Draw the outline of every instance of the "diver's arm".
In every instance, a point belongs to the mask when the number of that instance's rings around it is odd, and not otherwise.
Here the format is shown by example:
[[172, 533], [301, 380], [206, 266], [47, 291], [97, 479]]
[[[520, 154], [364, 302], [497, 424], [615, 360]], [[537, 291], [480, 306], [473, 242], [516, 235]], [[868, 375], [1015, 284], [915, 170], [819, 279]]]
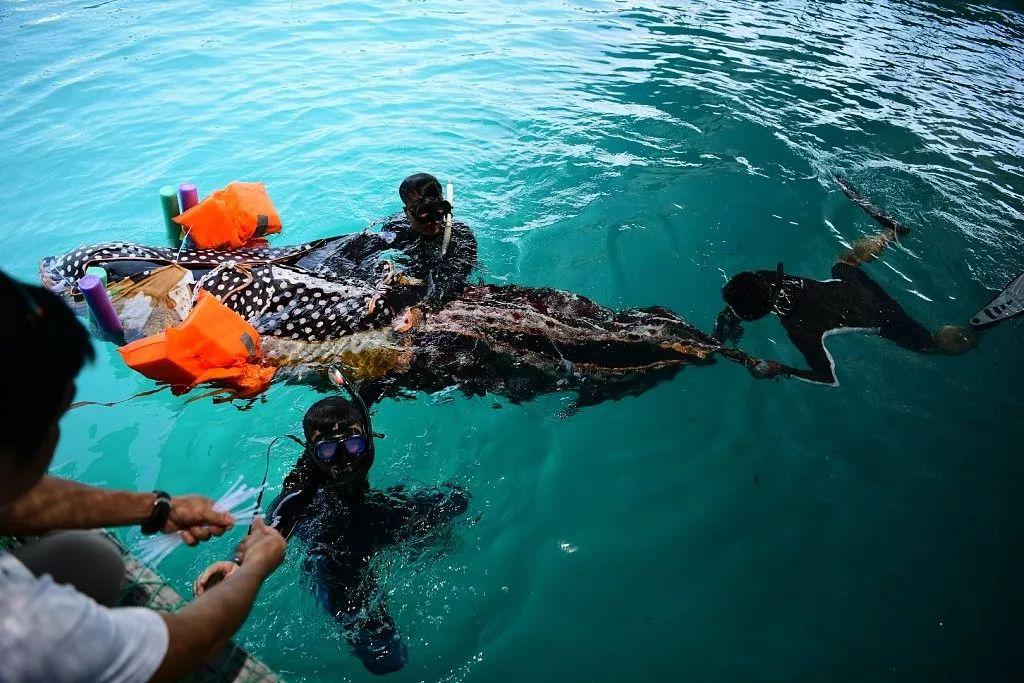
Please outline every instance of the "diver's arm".
[[[15, 535], [41, 534], [58, 529], [89, 529], [140, 524], [149, 518], [156, 499], [154, 494], [102, 489], [55, 477], [45, 476], [28, 492], [0, 511], [0, 532]], [[219, 535], [232, 526], [233, 521], [230, 515], [213, 509], [213, 501], [201, 496], [172, 496], [171, 513], [163, 530], [168, 533], [181, 530], [189, 534], [187, 541], [194, 545], [196, 539], [207, 540], [211, 534]]]
[[276, 498], [268, 509], [267, 518], [269, 524], [280, 532], [286, 539], [290, 537], [296, 526], [303, 518], [307, 509], [313, 498], [314, 491], [305, 489], [290, 492], [284, 491]]
[[268, 524], [278, 530], [286, 539], [290, 537], [295, 527], [303, 517], [319, 486], [319, 481], [308, 458], [303, 454], [285, 479], [281, 491], [268, 508], [266, 518]]
[[[380, 252], [393, 248], [392, 240], [388, 239], [383, 233], [365, 231], [353, 235], [346, 247], [344, 255], [361, 266], [375, 264], [377, 256]], [[370, 263], [365, 263], [368, 259]]]
[[721, 342], [735, 344], [739, 342], [743, 334], [742, 321], [739, 316], [728, 306], [720, 312], [716, 318], [712, 335]]
[[469, 277], [477, 262], [477, 242], [472, 230], [463, 224], [458, 224], [458, 232], [453, 237], [453, 241], [448, 252], [437, 261], [428, 276], [428, 290], [422, 305], [428, 310], [438, 310], [460, 294], [466, 285]]
[[338, 276], [357, 276], [368, 277], [372, 276], [379, 263], [379, 254], [395, 246], [385, 233], [364, 231], [327, 239], [321, 249], [304, 257], [295, 263], [300, 267], [317, 271], [317, 276], [330, 280]]
[[406, 511], [407, 521], [412, 523], [416, 529], [421, 530], [431, 529], [449, 523], [467, 510], [469, 505], [470, 495], [463, 487], [452, 484], [446, 484], [441, 487], [432, 488], [417, 491], [410, 496], [404, 498]]
[[160, 613], [168, 629], [168, 647], [164, 659], [151, 681], [175, 681], [195, 670], [218, 652], [241, 626], [250, 611], [262, 582], [283, 562], [285, 542], [276, 531], [267, 527], [258, 518], [253, 525], [253, 531], [239, 546], [236, 552], [241, 558], [241, 565], [221, 582], [205, 591], [193, 601], [174, 613]]
[[723, 347], [717, 351], [722, 356], [733, 362], [744, 365], [753, 377], [760, 379], [773, 379], [783, 375], [796, 377], [813, 381], [808, 375], [811, 371], [798, 369], [773, 360], [754, 358], [736, 347]]
[[831, 359], [825, 348], [823, 334], [801, 329], [792, 330], [787, 326], [787, 333], [793, 343], [804, 357], [809, 369], [801, 369], [782, 364], [778, 364], [780, 368], [777, 374], [785, 375], [811, 382], [833, 385], [837, 384]]

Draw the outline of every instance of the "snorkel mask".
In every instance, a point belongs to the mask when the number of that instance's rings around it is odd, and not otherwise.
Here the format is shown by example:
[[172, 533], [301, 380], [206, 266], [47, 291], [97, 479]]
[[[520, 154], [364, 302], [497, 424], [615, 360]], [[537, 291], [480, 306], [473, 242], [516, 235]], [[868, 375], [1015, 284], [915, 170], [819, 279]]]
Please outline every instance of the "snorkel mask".
[[439, 196], [428, 196], [417, 199], [405, 208], [411, 218], [424, 225], [432, 225], [442, 222], [452, 211], [452, 206], [450, 202]]
[[353, 404], [359, 409], [363, 433], [338, 432], [325, 435], [307, 445], [309, 455], [320, 470], [334, 477], [338, 475], [341, 464], [346, 463], [353, 469], [369, 469], [374, 459], [374, 437], [378, 436], [372, 430], [370, 414], [362, 398], [337, 367], [331, 367], [328, 372], [328, 378], [339, 390], [343, 389], [350, 395]]
[[363, 460], [369, 455], [369, 447], [370, 439], [360, 434], [354, 434], [346, 435], [338, 433], [324, 436], [311, 444], [310, 453], [314, 460], [322, 469], [329, 471], [344, 459], [354, 464]]

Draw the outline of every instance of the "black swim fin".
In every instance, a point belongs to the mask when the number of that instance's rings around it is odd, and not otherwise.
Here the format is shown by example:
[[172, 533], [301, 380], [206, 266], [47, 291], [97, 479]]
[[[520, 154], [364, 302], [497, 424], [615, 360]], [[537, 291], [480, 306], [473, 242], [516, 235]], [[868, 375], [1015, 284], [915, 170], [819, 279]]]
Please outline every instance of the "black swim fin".
[[1021, 273], [1008, 284], [990, 303], [976, 313], [970, 320], [971, 325], [976, 328], [984, 328], [1018, 315], [1024, 312], [1024, 273]]
[[896, 235], [901, 236], [909, 234], [911, 230], [891, 216], [874, 206], [871, 201], [856, 190], [844, 176], [836, 174], [834, 178], [846, 196], [861, 207], [868, 214], [884, 227], [893, 231]]

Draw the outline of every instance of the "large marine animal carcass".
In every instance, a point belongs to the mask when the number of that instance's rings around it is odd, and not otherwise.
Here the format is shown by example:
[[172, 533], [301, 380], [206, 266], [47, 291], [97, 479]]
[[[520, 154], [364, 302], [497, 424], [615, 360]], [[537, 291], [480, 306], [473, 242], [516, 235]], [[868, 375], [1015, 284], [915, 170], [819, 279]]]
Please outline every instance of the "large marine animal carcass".
[[424, 313], [416, 309], [394, 310], [391, 303], [403, 288], [413, 286], [390, 261], [382, 259], [347, 272], [307, 267], [323, 249], [342, 249], [349, 235], [292, 247], [178, 251], [116, 242], [84, 248], [41, 262], [43, 284], [74, 302], [78, 299], [75, 284], [89, 266], [105, 268], [112, 300], [124, 322], [128, 339], [155, 333], [182, 321], [203, 289], [247, 320], [261, 334], [263, 361], [279, 368], [278, 377], [294, 381], [321, 382], [326, 366], [342, 365], [370, 400], [405, 392], [433, 392], [455, 387], [469, 395], [498, 394], [517, 402], [551, 392], [576, 392], [579, 406], [639, 393], [672, 377], [687, 365], [711, 364], [722, 344], [662, 307], [611, 310], [579, 295], [554, 289], [482, 284], [470, 285], [440, 309]]

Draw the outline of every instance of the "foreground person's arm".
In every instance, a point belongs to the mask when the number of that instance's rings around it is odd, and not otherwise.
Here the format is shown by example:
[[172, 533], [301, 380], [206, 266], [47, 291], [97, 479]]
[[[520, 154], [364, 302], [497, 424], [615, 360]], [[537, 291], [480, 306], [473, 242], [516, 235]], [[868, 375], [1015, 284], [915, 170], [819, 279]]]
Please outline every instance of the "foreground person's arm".
[[205, 591], [194, 600], [176, 613], [161, 614], [168, 631], [168, 647], [162, 662], [152, 681], [174, 681], [194, 671], [223, 647], [231, 636], [239, 629], [248, 615], [262, 582], [284, 561], [285, 541], [277, 531], [265, 525], [261, 518], [254, 520], [251, 534], [242, 541], [236, 552], [242, 564], [220, 583]]
[[[46, 475], [31, 490], [0, 511], [0, 533], [15, 535], [40, 534], [59, 529], [90, 529], [102, 527], [140, 524], [148, 518], [153, 509], [155, 498], [153, 493], [106, 490]], [[213, 510], [213, 501], [205, 497], [189, 495], [172, 497], [170, 514], [164, 532], [185, 531], [184, 538], [188, 544], [207, 539], [212, 535], [219, 535], [232, 526], [234, 520], [229, 514]]]

